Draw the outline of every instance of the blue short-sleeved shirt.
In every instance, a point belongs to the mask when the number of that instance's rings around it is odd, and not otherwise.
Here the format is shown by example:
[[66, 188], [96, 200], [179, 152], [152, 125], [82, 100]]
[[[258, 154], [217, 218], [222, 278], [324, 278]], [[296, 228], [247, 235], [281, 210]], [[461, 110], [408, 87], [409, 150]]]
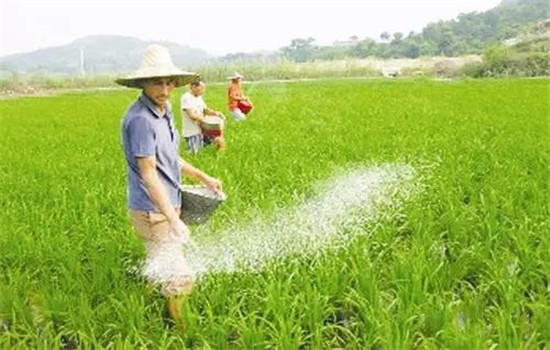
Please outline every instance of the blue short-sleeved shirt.
[[157, 107], [143, 92], [138, 99], [130, 106], [122, 120], [121, 131], [121, 139], [128, 170], [127, 182], [128, 202], [129, 209], [159, 212], [158, 208], [152, 202], [140, 174], [136, 157], [142, 157], [155, 156], [159, 176], [166, 189], [169, 198], [174, 208], [179, 208], [181, 204], [178, 187], [180, 182], [179, 135], [175, 127], [171, 109], [168, 104], [164, 115]]

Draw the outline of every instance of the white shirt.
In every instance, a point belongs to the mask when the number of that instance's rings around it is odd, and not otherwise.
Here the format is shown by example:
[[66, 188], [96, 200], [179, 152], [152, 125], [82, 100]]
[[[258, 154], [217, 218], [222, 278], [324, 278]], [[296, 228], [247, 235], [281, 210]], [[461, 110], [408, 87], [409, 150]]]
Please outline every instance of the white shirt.
[[186, 110], [192, 110], [196, 116], [203, 117], [206, 106], [202, 96], [195, 96], [190, 92], [186, 92], [181, 99], [181, 105], [183, 120], [183, 129], [182, 133], [184, 137], [190, 137], [201, 133], [201, 129], [194, 120], [190, 118]]

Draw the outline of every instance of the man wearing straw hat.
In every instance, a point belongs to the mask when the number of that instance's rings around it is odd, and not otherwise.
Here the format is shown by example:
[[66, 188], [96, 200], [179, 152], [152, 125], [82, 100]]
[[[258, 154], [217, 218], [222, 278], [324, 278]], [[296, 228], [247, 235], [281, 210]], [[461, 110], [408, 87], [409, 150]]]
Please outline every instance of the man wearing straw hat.
[[179, 155], [179, 136], [174, 124], [174, 120], [169, 101], [171, 91], [176, 87], [182, 86], [197, 78], [197, 74], [179, 70], [172, 62], [168, 49], [159, 45], [151, 45], [145, 51], [140, 69], [128, 77], [115, 80], [118, 84], [143, 90], [136, 101], [131, 104], [122, 121], [121, 129], [122, 143], [128, 171], [127, 179], [128, 202], [131, 220], [136, 233], [144, 240], [147, 255], [144, 268], [144, 274], [150, 282], [161, 285], [161, 294], [166, 297], [168, 313], [177, 325], [183, 329], [182, 310], [183, 298], [191, 293], [194, 280], [193, 272], [183, 254], [183, 245], [190, 239], [188, 227], [180, 220], [181, 201], [179, 191], [181, 174], [197, 179], [213, 191], [221, 191], [220, 181], [206, 174], [183, 160]]

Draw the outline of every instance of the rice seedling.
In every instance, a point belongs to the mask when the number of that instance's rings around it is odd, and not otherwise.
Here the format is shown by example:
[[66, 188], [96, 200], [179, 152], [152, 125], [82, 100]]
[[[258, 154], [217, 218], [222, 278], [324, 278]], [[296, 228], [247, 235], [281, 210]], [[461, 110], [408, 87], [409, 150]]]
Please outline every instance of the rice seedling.
[[[196, 245], [190, 248], [202, 276], [186, 311], [187, 331], [182, 333], [163, 324], [163, 300], [139, 273], [144, 252], [127, 219], [124, 159], [119, 144], [120, 117], [136, 95], [135, 91], [110, 91], [7, 100], [0, 102], [0, 348], [27, 349], [243, 348], [367, 348], [371, 349], [464, 348], [546, 349], [550, 347], [549, 171], [550, 159], [549, 81], [543, 79], [458, 81], [403, 80], [388, 81], [355, 79], [276, 83], [253, 83], [246, 88], [256, 107], [246, 123], [228, 123], [226, 154], [207, 148], [189, 161], [222, 179], [229, 198], [206, 225], [192, 230]], [[210, 86], [205, 97], [210, 105], [222, 111], [226, 103], [223, 86]], [[178, 109], [179, 91], [173, 97], [173, 108]]]

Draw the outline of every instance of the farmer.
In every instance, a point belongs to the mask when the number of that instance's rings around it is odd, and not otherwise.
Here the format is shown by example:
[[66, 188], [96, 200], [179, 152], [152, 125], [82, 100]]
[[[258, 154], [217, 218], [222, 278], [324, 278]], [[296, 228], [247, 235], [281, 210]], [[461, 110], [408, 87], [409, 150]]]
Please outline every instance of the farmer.
[[[228, 77], [230, 83], [228, 89], [228, 97], [229, 111], [236, 121], [241, 121], [246, 119], [246, 113], [252, 108], [252, 104], [248, 98], [243, 94], [242, 89], [242, 82], [244, 77], [240, 73], [235, 72], [232, 76]], [[243, 111], [244, 108], [247, 108], [247, 110]]]
[[181, 96], [181, 105], [183, 120], [183, 133], [186, 142], [187, 148], [192, 155], [196, 154], [203, 146], [213, 143], [219, 151], [225, 148], [225, 143], [222, 130], [219, 130], [219, 135], [211, 135], [207, 132], [203, 132], [202, 126], [207, 123], [206, 117], [211, 116], [215, 116], [220, 118], [221, 125], [223, 125], [223, 115], [218, 111], [208, 108], [202, 96], [206, 89], [204, 82], [195, 79], [190, 85], [190, 90]]
[[194, 280], [194, 275], [183, 254], [182, 246], [189, 240], [189, 229], [179, 218], [181, 203], [179, 188], [181, 174], [197, 179], [213, 191], [221, 191], [221, 182], [194, 167], [179, 157], [179, 136], [175, 127], [169, 99], [172, 90], [197, 78], [196, 74], [179, 70], [173, 65], [168, 49], [158, 45], [151, 45], [145, 51], [140, 69], [128, 77], [115, 80], [118, 84], [143, 90], [140, 95], [130, 106], [123, 118], [121, 128], [122, 145], [127, 165], [127, 186], [129, 213], [134, 229], [144, 242], [146, 250], [144, 273], [150, 282], [161, 285], [161, 293], [166, 299], [168, 313], [177, 326], [183, 329], [182, 310], [183, 299], [191, 293]]

